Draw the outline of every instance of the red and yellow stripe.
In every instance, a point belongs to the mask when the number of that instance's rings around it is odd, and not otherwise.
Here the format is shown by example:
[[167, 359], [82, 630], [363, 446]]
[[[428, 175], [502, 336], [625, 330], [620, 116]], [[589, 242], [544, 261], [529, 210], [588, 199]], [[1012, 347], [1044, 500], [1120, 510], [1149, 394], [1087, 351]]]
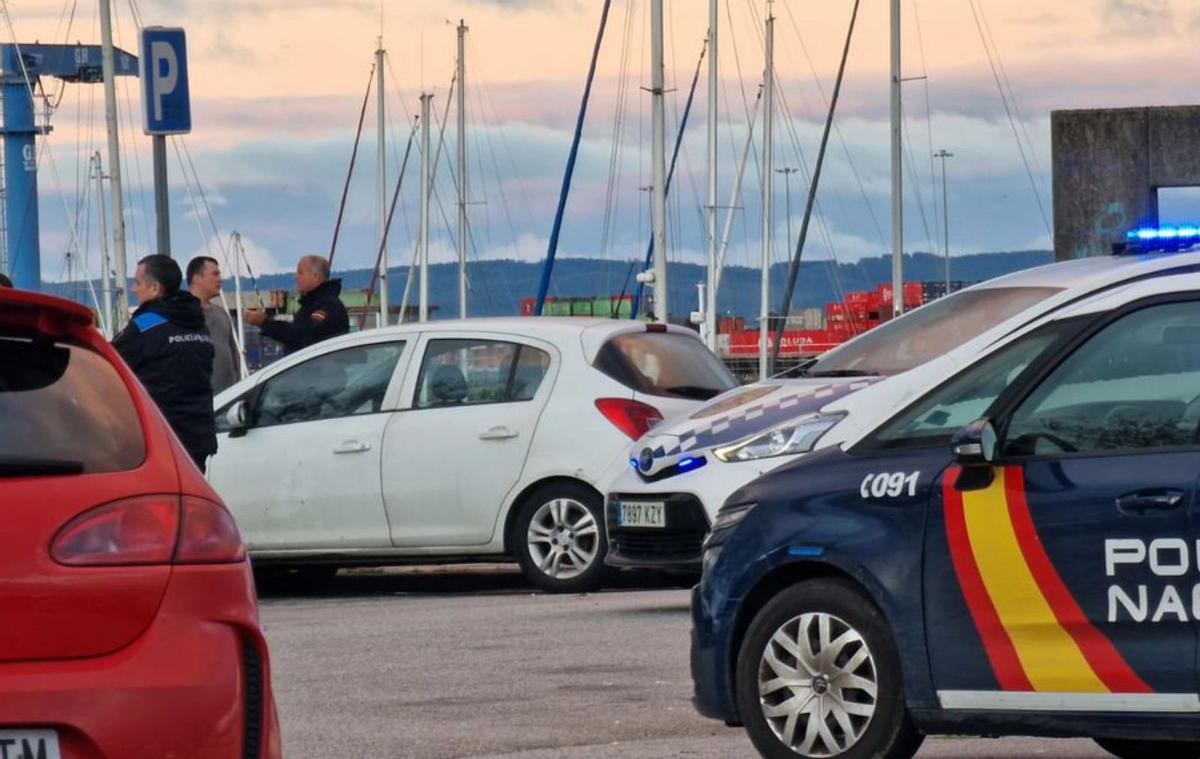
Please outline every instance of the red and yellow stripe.
[[954, 487], [960, 470], [953, 466], [943, 477], [943, 492], [947, 536], [958, 581], [1000, 687], [1004, 690], [1085, 693], [1151, 693], [1150, 687], [1132, 670], [1111, 642], [1089, 622], [1050, 561], [1030, 516], [1021, 467], [997, 467], [995, 480], [985, 489], [961, 492]]

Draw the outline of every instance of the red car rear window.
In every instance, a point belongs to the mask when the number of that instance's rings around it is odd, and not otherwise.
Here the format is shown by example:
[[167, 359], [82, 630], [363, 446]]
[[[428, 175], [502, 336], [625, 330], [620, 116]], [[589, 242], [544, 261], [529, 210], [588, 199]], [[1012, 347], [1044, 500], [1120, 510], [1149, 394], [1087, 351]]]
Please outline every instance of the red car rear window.
[[145, 460], [145, 443], [135, 405], [117, 370], [102, 356], [78, 346], [0, 333], [0, 470], [0, 476], [26, 476], [127, 471], [137, 467]]

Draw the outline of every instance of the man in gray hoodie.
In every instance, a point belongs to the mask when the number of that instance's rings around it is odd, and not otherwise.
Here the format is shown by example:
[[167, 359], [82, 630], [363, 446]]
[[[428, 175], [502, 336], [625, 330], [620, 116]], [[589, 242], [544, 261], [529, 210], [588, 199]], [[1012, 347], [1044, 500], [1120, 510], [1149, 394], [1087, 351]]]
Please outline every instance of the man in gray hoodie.
[[240, 355], [234, 336], [234, 328], [231, 318], [219, 300], [215, 303], [211, 302], [220, 297], [222, 278], [218, 262], [209, 256], [197, 256], [189, 262], [186, 272], [188, 286], [191, 292], [202, 303], [205, 322], [215, 350], [212, 375], [212, 391], [214, 396], [240, 379]]

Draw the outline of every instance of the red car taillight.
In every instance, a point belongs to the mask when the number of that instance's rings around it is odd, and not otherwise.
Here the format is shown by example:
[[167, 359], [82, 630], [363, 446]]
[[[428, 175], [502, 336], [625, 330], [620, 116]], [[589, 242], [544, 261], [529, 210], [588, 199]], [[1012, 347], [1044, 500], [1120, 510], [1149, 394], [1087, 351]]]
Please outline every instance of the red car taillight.
[[154, 495], [135, 497], [101, 505], [77, 516], [61, 528], [51, 543], [50, 554], [57, 563], [73, 566], [100, 566], [235, 562], [245, 559], [245, 549], [232, 518], [222, 506], [203, 499], [173, 495]]
[[245, 548], [232, 515], [221, 505], [200, 498], [185, 496], [182, 501], [183, 521], [175, 563], [207, 563], [240, 562], [245, 558]]
[[659, 410], [647, 404], [630, 399], [612, 398], [596, 399], [595, 404], [599, 411], [613, 424], [632, 440], [638, 439], [663, 418]]

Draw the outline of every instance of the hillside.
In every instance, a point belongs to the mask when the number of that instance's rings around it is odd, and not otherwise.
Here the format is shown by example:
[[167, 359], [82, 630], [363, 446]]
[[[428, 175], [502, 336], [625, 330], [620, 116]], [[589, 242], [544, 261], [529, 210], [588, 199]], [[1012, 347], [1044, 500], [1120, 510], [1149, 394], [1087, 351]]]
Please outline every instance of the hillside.
[[[469, 264], [469, 312], [474, 316], [510, 315], [518, 312], [521, 297], [536, 296], [542, 265], [502, 259]], [[611, 295], [635, 290], [630, 262], [580, 258], [558, 259], [549, 294], [561, 297]], [[1054, 261], [1051, 251], [1021, 251], [960, 256], [952, 259], [951, 278], [974, 282]], [[759, 310], [759, 270], [746, 267], [727, 267], [723, 279], [719, 305], [722, 314], [755, 318]], [[818, 306], [835, 298], [833, 263], [820, 261], [803, 263], [792, 307]], [[876, 257], [836, 267], [842, 290], [872, 289], [891, 278], [891, 258]], [[704, 281], [704, 266], [689, 264], [670, 265], [672, 312], [681, 315], [697, 307], [696, 283]], [[442, 314], [455, 312], [457, 299], [457, 264], [435, 264], [430, 269], [430, 299]], [[905, 277], [906, 281], [943, 279], [943, 258], [931, 254], [920, 253], [905, 255]], [[369, 269], [338, 272], [345, 288], [364, 289], [370, 281]], [[777, 303], [782, 300], [788, 265], [780, 263], [772, 268], [772, 300]], [[259, 277], [259, 288], [292, 288], [292, 275], [278, 274]], [[391, 269], [391, 298], [394, 305], [399, 302], [408, 270]], [[415, 302], [416, 283], [409, 302]]]

